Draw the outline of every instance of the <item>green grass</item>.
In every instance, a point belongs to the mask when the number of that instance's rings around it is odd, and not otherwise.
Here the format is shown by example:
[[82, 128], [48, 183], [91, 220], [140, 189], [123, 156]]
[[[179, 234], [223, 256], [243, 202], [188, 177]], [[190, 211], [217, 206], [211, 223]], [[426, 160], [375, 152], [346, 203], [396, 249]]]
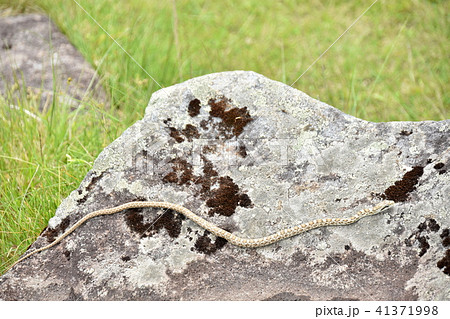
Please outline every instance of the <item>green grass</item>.
[[[112, 107], [105, 112], [99, 105], [85, 104], [80, 112], [70, 113], [64, 105], [54, 105], [52, 111], [45, 114], [38, 114], [36, 103], [32, 98], [22, 101], [19, 106], [38, 115], [41, 121], [9, 107], [11, 97], [0, 98], [0, 274], [36, 239], [63, 198], [77, 187], [99, 152], [134, 122], [142, 117], [151, 94], [160, 88], [71, 0], [0, 0], [0, 7], [10, 14], [26, 11], [46, 12], [101, 75], [112, 101]], [[291, 85], [306, 69], [373, 1], [307, 1], [299, 3], [295, 1], [176, 1], [176, 6], [170, 1], [146, 1], [76, 0], [164, 87], [204, 74], [229, 70], [251, 70]], [[380, 0], [293, 86], [349, 114], [372, 121], [415, 120], [442, 120], [448, 118], [450, 107], [449, 84], [449, 1], [384, 1]]]

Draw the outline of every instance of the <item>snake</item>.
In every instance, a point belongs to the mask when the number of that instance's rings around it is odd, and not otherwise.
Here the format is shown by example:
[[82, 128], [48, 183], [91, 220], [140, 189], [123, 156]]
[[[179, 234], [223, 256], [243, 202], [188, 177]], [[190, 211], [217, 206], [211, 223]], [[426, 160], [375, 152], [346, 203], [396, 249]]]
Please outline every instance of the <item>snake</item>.
[[159, 208], [168, 209], [180, 213], [211, 233], [226, 240], [235, 246], [247, 248], [255, 248], [270, 245], [279, 241], [308, 231], [319, 227], [347, 225], [352, 224], [364, 217], [377, 214], [392, 206], [396, 202], [389, 200], [385, 200], [372, 207], [363, 209], [359, 211], [352, 216], [344, 218], [336, 218], [316, 219], [300, 225], [284, 229], [265, 237], [257, 238], [245, 238], [239, 237], [221, 228], [201, 217], [185, 207], [180, 205], [168, 202], [150, 201], [134, 201], [113, 207], [99, 210], [89, 213], [80, 219], [71, 227], [49, 244], [30, 252], [13, 263], [9, 269], [13, 267], [17, 264], [35, 254], [46, 250], [56, 245], [87, 221], [98, 216], [114, 214], [128, 209], [139, 208]]

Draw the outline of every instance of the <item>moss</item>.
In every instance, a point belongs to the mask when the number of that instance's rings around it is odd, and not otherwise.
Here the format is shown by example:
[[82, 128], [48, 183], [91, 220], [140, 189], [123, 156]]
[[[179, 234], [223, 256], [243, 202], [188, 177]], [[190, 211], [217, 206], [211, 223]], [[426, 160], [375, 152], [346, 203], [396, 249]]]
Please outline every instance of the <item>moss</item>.
[[170, 237], [175, 238], [179, 236], [181, 232], [182, 221], [185, 220], [185, 216], [175, 212], [171, 210], [166, 210], [160, 215], [155, 217], [149, 222], [144, 222], [144, 216], [140, 213], [141, 209], [133, 209], [125, 215], [126, 223], [131, 230], [139, 234], [142, 238], [146, 237], [150, 237], [157, 233], [162, 229], [166, 230]]
[[208, 215], [220, 214], [218, 215], [230, 216], [234, 213], [237, 206], [245, 207], [249, 207], [253, 204], [247, 194], [240, 193], [239, 188], [233, 181], [230, 176], [219, 177], [219, 188], [211, 192], [211, 197], [206, 201], [206, 205], [211, 208]]
[[392, 200], [396, 202], [405, 202], [409, 198], [409, 194], [416, 189], [416, 185], [417, 185], [420, 178], [423, 174], [423, 166], [415, 166], [412, 170], [405, 173], [401, 180], [397, 181], [393, 185], [386, 189], [382, 197], [388, 200]]
[[200, 101], [197, 99], [193, 99], [195, 100], [190, 101], [188, 108], [188, 112], [191, 117], [193, 117], [197, 116], [200, 112], [201, 107], [200, 105]]
[[251, 117], [249, 112], [246, 107], [241, 108], [231, 107], [231, 101], [224, 97], [221, 99], [216, 100], [211, 98], [208, 103], [211, 107], [210, 114], [212, 117], [216, 117], [222, 119], [224, 127], [233, 132], [233, 136], [238, 136], [242, 133], [244, 128], [247, 124], [253, 120]]
[[213, 242], [209, 236], [211, 234], [210, 232], [205, 230], [203, 234], [204, 235], [199, 236], [195, 243], [194, 247], [195, 247], [196, 251], [203, 253], [208, 255], [213, 253], [222, 248], [226, 245], [227, 241], [226, 239], [219, 237], [215, 237], [217, 238]]

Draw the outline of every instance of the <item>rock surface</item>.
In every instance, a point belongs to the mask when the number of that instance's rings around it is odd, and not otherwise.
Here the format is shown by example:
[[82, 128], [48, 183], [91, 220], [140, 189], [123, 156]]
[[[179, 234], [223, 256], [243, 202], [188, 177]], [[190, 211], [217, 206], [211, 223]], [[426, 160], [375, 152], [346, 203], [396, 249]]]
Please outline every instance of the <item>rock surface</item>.
[[183, 205], [214, 223], [242, 237], [260, 237], [316, 218], [349, 216], [386, 198], [396, 201], [395, 206], [378, 215], [367, 217], [352, 225], [320, 228], [263, 248], [247, 249], [234, 246], [210, 234], [189, 220], [176, 213], [159, 209], [134, 209], [90, 220], [57, 246], [26, 259], [0, 278], [0, 298], [7, 300], [379, 300], [450, 300], [450, 197], [449, 159], [450, 155], [450, 121], [372, 123], [349, 116], [288, 86], [252, 72], [237, 71], [206, 75], [153, 93], [144, 118], [128, 129], [101, 153], [78, 189], [62, 202], [46, 229], [30, 249], [45, 245], [88, 212], [136, 200], [167, 201]]
[[58, 100], [63, 100], [73, 107], [79, 106], [79, 101], [93, 97], [100, 101], [106, 103], [106, 94], [100, 85], [96, 73], [77, 50], [46, 16], [34, 14], [16, 16], [0, 18], [0, 93], [4, 95], [9, 92], [16, 98], [28, 97], [37, 99], [41, 109], [46, 109], [51, 106], [54, 93], [56, 91]]

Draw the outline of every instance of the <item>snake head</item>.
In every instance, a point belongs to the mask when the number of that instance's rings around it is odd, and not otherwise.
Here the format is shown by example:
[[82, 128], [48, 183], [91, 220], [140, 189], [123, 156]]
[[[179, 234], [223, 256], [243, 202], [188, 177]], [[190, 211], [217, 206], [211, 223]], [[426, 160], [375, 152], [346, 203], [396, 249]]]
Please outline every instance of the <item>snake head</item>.
[[376, 209], [373, 209], [379, 212], [383, 211], [392, 206], [396, 203], [395, 202], [391, 200], [385, 200], [376, 205]]

